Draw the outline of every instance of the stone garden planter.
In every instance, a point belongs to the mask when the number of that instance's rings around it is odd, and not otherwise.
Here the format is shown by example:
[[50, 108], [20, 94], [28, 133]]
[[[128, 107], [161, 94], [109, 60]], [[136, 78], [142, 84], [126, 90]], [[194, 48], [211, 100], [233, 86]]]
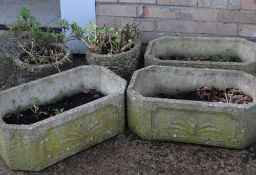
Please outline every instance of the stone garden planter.
[[129, 51], [123, 53], [117, 54], [107, 55], [109, 54], [103, 55], [105, 54], [98, 54], [90, 52], [88, 53], [87, 58], [87, 63], [90, 65], [98, 65], [103, 66], [108, 68], [117, 74], [126, 79], [130, 79], [134, 71], [138, 69], [139, 67], [140, 52], [141, 44], [140, 42], [137, 42], [134, 47]]
[[[234, 38], [223, 38], [201, 37], [195, 37], [173, 36], [168, 36], [152, 40], [149, 44], [147, 50], [145, 54], [145, 66], [156, 65], [161, 65], [183, 67], [205, 68], [216, 69], [239, 70], [254, 74], [256, 74], [256, 45], [252, 42], [248, 41], [244, 39]], [[168, 57], [177, 55], [188, 56], [206, 56], [215, 55], [217, 54], [222, 54], [239, 57], [241, 60], [241, 62], [222, 62], [200, 61], [185, 61], [177, 60], [159, 59], [162, 57]]]
[[249, 74], [238, 71], [207, 69], [184, 68], [163, 66], [151, 66], [135, 72], [128, 88], [128, 124], [130, 129], [144, 139], [151, 140], [159, 140], [183, 142], [225, 147], [242, 149], [256, 141], [256, 107], [255, 102], [241, 105], [237, 104], [181, 100], [167, 99], [163, 99], [151, 97], [160, 92], [163, 93], [176, 93], [189, 91], [202, 86], [214, 86], [218, 88], [227, 88], [231, 87], [238, 88], [250, 95], [255, 99], [256, 97], [256, 78]]
[[[77, 68], [57, 74], [19, 86], [0, 92], [0, 155], [10, 168], [15, 170], [38, 171], [94, 145], [112, 137], [124, 131], [125, 114], [124, 109], [124, 94], [126, 86], [126, 81], [120, 78], [105, 68], [97, 66], [82, 66]], [[3, 119], [6, 114], [18, 110], [26, 109], [30, 105], [36, 100], [40, 105], [48, 103], [68, 95], [84, 91], [91, 88], [95, 88], [105, 94], [106, 96], [97, 100], [72, 109], [60, 114], [30, 125], [20, 125], [6, 124]]]
[[13, 60], [13, 61], [17, 68], [17, 80], [18, 84], [20, 84], [34, 80], [48, 76], [59, 72], [60, 71], [64, 71], [72, 68], [73, 64], [73, 57], [69, 49], [64, 46], [65, 45], [59, 44], [53, 44], [53, 46], [54, 46], [61, 49], [62, 50], [66, 53], [64, 58], [59, 61], [55, 63], [48, 64], [42, 65], [35, 65], [29, 64], [24, 62], [20, 59], [24, 52], [19, 52], [19, 54], [15, 55], [9, 55]]

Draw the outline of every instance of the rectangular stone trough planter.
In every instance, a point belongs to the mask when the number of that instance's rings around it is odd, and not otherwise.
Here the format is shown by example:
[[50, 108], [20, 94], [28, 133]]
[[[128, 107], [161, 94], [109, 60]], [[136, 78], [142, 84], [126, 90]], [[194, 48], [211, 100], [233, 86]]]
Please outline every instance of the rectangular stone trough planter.
[[[14, 170], [39, 171], [55, 163], [116, 135], [124, 131], [125, 114], [124, 110], [124, 95], [126, 87], [126, 81], [122, 79], [110, 71], [105, 68], [97, 66], [83, 66], [38, 80], [13, 88], [0, 92], [0, 147], [0, 155], [10, 168]], [[105, 97], [72, 109], [39, 122], [29, 125], [18, 125], [6, 124], [2, 119], [7, 114], [19, 110], [27, 109], [28, 105], [33, 105], [36, 99], [38, 105], [49, 103], [62, 98], [65, 96], [88, 90], [94, 88], [107, 95]]]
[[[181, 67], [205, 68], [214, 69], [238, 70], [247, 72], [256, 75], [256, 44], [245, 39], [239, 38], [228, 38], [206, 37], [198, 37], [176, 36], [166, 36], [150, 41], [145, 54], [145, 66], [155, 65], [159, 65]], [[161, 59], [161, 57], [167, 58], [171, 56], [178, 56], [204, 56], [223, 55], [234, 56], [240, 58], [241, 62], [224, 62], [202, 61], [189, 61], [179, 60]]]
[[256, 99], [256, 79], [253, 75], [237, 71], [210, 69], [201, 69], [163, 66], [151, 66], [135, 72], [133, 76], [127, 91], [128, 119], [128, 125], [131, 130], [142, 138], [148, 140], [158, 140], [184, 142], [241, 149], [255, 142], [256, 140], [256, 109], [255, 102], [247, 104], [216, 103], [212, 102], [194, 101], [156, 98], [153, 96], [159, 93], [165, 93], [174, 94], [194, 90], [203, 86], [214, 87], [221, 89], [226, 88], [239, 88], [245, 93]]

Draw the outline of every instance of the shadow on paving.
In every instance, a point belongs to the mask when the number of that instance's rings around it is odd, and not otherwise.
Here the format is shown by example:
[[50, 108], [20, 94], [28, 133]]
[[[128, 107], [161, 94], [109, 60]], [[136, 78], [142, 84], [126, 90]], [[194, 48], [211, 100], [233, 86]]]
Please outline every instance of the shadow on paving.
[[129, 131], [126, 131], [125, 133], [111, 139], [86, 150], [78, 154], [37, 173], [33, 172], [15, 172], [8, 169], [4, 162], [0, 159], [0, 174], [11, 175], [26, 175], [24, 174], [33, 175], [63, 175], [102, 174], [134, 175], [153, 174], [215, 174], [256, 174], [256, 144], [244, 150], [239, 150], [219, 148], [196, 145], [168, 142], [148, 141], [144, 141]]

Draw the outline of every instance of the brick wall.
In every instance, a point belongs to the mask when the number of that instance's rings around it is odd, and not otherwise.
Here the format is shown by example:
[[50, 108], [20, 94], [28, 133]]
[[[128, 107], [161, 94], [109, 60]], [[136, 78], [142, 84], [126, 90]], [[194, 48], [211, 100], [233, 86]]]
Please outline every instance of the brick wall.
[[117, 24], [130, 18], [137, 18], [143, 21], [141, 25], [143, 29], [141, 36], [142, 41], [146, 43], [153, 38], [166, 35], [200, 35], [242, 37], [256, 38], [256, 0], [96, 0], [96, 6], [97, 24], [100, 26], [104, 25], [109, 26]]
[[36, 16], [40, 22], [43, 26], [50, 26], [54, 27], [58, 26], [58, 21], [59, 21], [61, 17], [60, 4], [60, 0], [0, 0], [0, 24], [5, 24], [15, 22], [21, 6], [25, 4], [29, 6], [31, 11], [32, 15]]

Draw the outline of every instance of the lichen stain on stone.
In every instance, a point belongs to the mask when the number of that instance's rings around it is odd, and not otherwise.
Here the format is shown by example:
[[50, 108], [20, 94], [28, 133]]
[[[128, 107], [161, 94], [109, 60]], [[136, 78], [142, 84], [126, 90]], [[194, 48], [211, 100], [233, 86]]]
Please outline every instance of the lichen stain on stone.
[[[162, 138], [176, 141], [197, 143], [204, 144], [209, 143], [216, 145], [221, 144], [228, 145], [231, 140], [239, 140], [237, 133], [237, 122], [233, 119], [232, 114], [226, 113], [217, 112], [215, 113], [211, 112], [189, 111], [183, 110], [165, 109], [161, 108], [152, 113], [152, 135], [156, 138], [162, 139]], [[176, 137], [172, 137], [175, 133]]]
[[109, 130], [113, 130], [113, 128], [117, 127], [114, 117], [114, 113], [113, 108], [110, 106], [105, 108], [88, 115], [89, 116], [82, 116], [78, 119], [57, 128], [53, 128], [47, 132], [48, 142], [45, 146], [45, 151], [50, 153], [53, 157], [62, 155], [69, 154], [68, 152], [79, 152], [82, 148], [87, 147], [98, 142], [103, 137], [105, 132]]
[[29, 169], [35, 171], [40, 170], [56, 162], [85, 149], [104, 140], [117, 134], [122, 130], [117, 114], [115, 114], [115, 108], [111, 105], [92, 113], [82, 116], [77, 119], [65, 124], [55, 128], [51, 128], [47, 133], [38, 137], [26, 139], [26, 141], [23, 133], [17, 133], [9, 146], [9, 151], [10, 155], [9, 160], [10, 161], [9, 166], [16, 170]]
[[132, 109], [129, 109], [128, 118], [128, 124], [131, 130], [141, 137], [145, 137], [144, 136], [149, 130], [150, 126], [148, 126], [145, 124], [147, 120], [150, 120], [150, 116], [146, 117], [146, 118], [141, 115], [140, 108], [135, 106], [138, 106], [136, 105], [131, 105], [132, 107]]
[[[239, 147], [241, 140], [242, 136], [238, 127], [237, 122], [230, 113], [218, 112], [210, 112], [192, 111], [182, 110], [168, 109], [160, 108], [156, 110], [152, 110], [152, 115], [146, 118], [139, 114], [140, 109], [135, 108], [132, 110], [130, 110], [128, 120], [131, 130], [137, 134], [141, 137], [148, 140], [156, 139], [157, 140], [166, 140], [199, 144], [203, 144], [219, 146], [230, 146], [231, 144], [235, 147]], [[151, 121], [151, 126], [147, 126], [147, 120]]]
[[6, 161], [8, 161], [7, 150], [6, 151], [6, 146], [4, 138], [4, 134], [2, 130], [0, 130], [0, 154], [2, 158]]

